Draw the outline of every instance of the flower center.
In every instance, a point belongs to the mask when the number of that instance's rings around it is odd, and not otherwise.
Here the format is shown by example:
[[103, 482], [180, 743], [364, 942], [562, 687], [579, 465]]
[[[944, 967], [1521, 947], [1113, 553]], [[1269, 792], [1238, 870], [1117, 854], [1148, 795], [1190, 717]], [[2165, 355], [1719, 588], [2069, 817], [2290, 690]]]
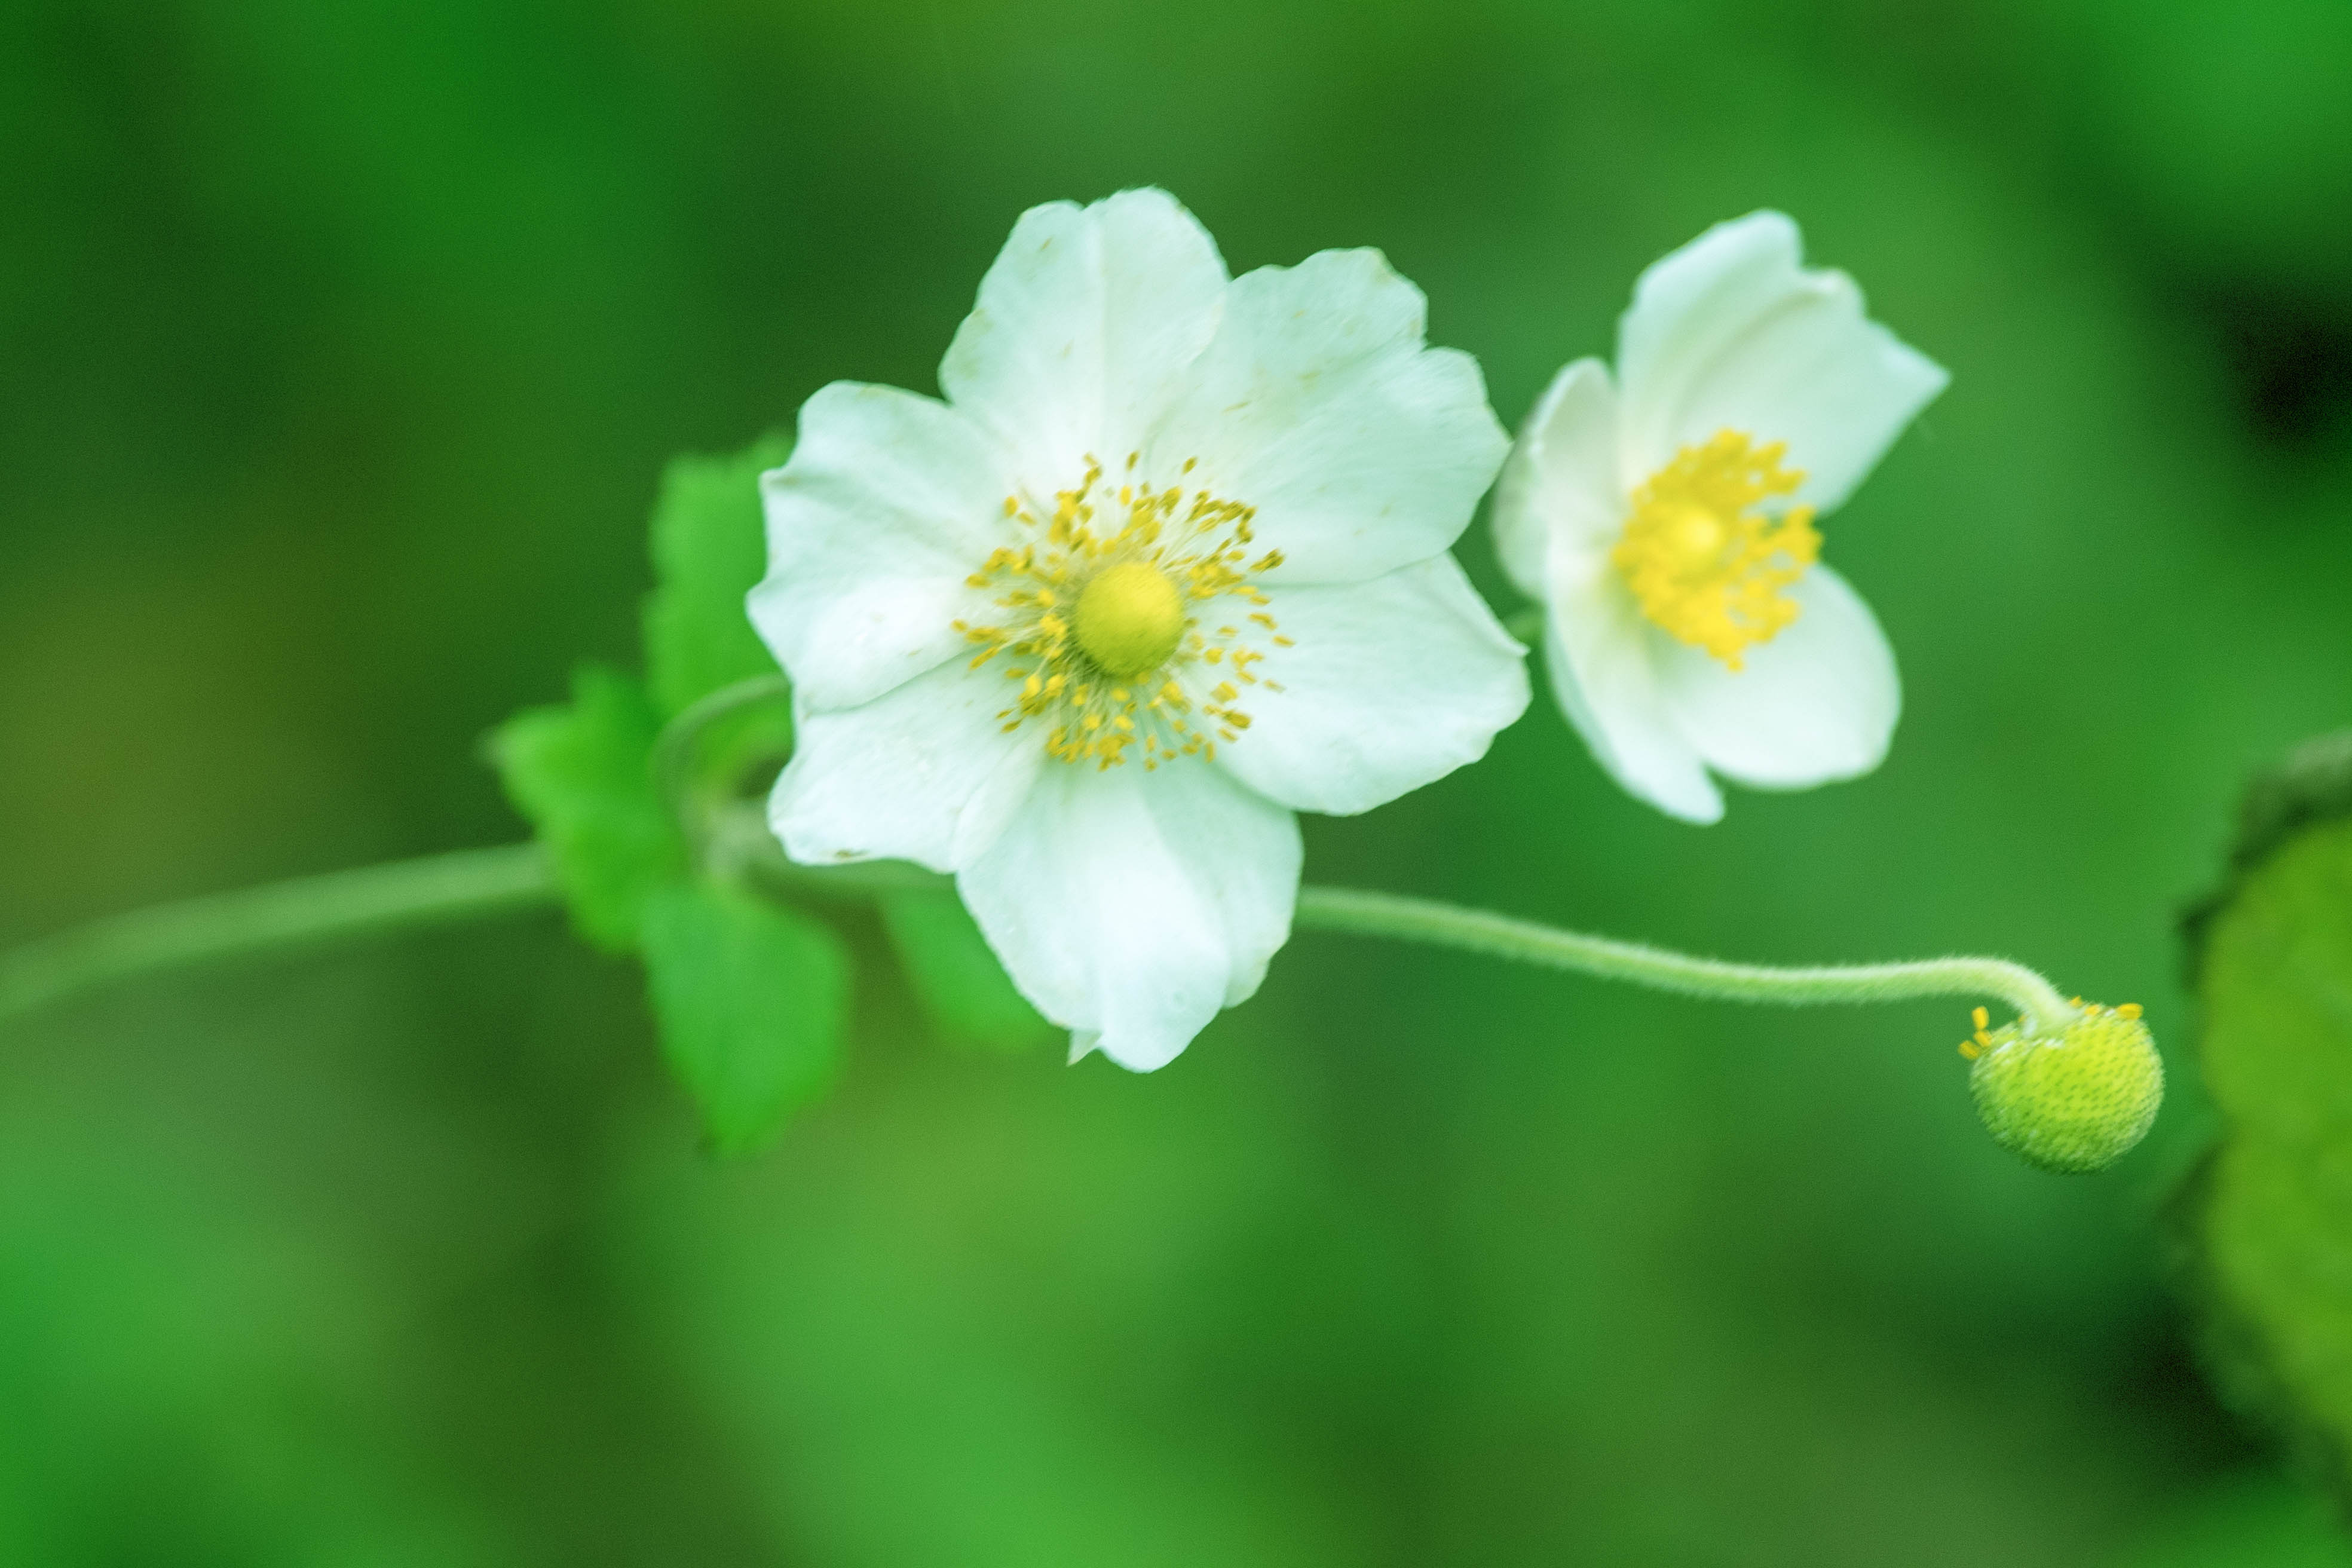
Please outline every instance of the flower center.
[[1129, 679], [1156, 669], [1175, 654], [1186, 624], [1181, 596], [1175, 584], [1156, 563], [1135, 559], [1111, 565], [1096, 574], [1081, 590], [1071, 619], [1079, 648], [1108, 674]]
[[[1181, 755], [1213, 758], [1218, 742], [1236, 742], [1253, 721], [1240, 704], [1244, 689], [1284, 689], [1252, 668], [1268, 658], [1258, 640], [1276, 648], [1293, 646], [1262, 607], [1218, 613], [1218, 601], [1236, 599], [1256, 607], [1269, 603], [1251, 579], [1282, 563], [1279, 551], [1252, 552], [1254, 509], [1181, 484], [1160, 488], [1132, 479], [1138, 457], [1129, 457], [1129, 481], [1110, 491], [1098, 461], [1089, 457], [1079, 487], [1057, 493], [1051, 511], [1008, 496], [1003, 513], [1016, 542], [995, 550], [968, 581], [974, 589], [992, 589], [1001, 616], [990, 625], [953, 624], [980, 650], [970, 662], [975, 670], [1004, 656], [1004, 677], [1020, 684], [1013, 703], [997, 715], [1009, 733], [1034, 718], [1045, 726], [1045, 749], [1055, 760], [1117, 766], [1137, 749], [1149, 770]], [[1187, 460], [1179, 478], [1189, 478], [1197, 463]]]
[[1818, 557], [1822, 539], [1812, 526], [1813, 508], [1793, 505], [1775, 519], [1755, 509], [1768, 498], [1792, 493], [1803, 481], [1803, 472], [1780, 467], [1785, 443], [1759, 447], [1748, 434], [1726, 429], [1703, 444], [1685, 447], [1634, 494], [1633, 513], [1612, 556], [1648, 617], [1680, 641], [1704, 649], [1737, 672], [1746, 649], [1768, 641], [1797, 618], [1801, 607], [1781, 590], [1799, 580]]

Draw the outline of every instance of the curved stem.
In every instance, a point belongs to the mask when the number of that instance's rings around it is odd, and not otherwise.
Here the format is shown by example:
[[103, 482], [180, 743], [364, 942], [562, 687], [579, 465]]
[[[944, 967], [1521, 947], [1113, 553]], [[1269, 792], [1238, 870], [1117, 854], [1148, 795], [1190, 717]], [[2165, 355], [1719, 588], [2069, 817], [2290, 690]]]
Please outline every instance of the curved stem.
[[[110, 918], [0, 956], [0, 1021], [88, 990], [148, 973], [554, 903], [560, 892], [551, 870], [536, 844], [449, 853], [211, 896]], [[1308, 885], [1299, 890], [1296, 922], [1302, 928], [1429, 943], [1701, 996], [1766, 1004], [1857, 1004], [1945, 994], [1992, 996], [2009, 1003], [2040, 1028], [2055, 1030], [2072, 1017], [2072, 1009], [2041, 974], [2003, 959], [1957, 957], [1887, 964], [1790, 968], [1733, 963], [1559, 929], [1486, 911], [1399, 895]], [[894, 887], [949, 885], [944, 878], [896, 862], [812, 869], [785, 861], [761, 823], [732, 824], [723, 813], [718, 824], [723, 869], [756, 887], [800, 896], [863, 899]]]
[[652, 764], [656, 786], [672, 816], [691, 837], [698, 837], [699, 813], [694, 809], [693, 790], [700, 742], [712, 726], [727, 717], [766, 702], [789, 697], [793, 689], [786, 676], [777, 674], [741, 680], [709, 693], [681, 710], [664, 726], [656, 741]]
[[79, 993], [143, 974], [553, 903], [559, 889], [537, 844], [455, 852], [288, 881], [159, 906], [109, 918], [0, 955], [0, 1022]]
[[2074, 1010], [2042, 974], [2008, 960], [1972, 956], [1864, 965], [1784, 967], [1736, 963], [1554, 928], [1495, 913], [1399, 895], [1309, 885], [1300, 889], [1296, 921], [1305, 928], [1430, 943], [1703, 997], [1778, 1005], [1863, 1004], [1937, 995], [1990, 995], [2009, 1003], [2040, 1029], [2054, 1031], [2074, 1016]]

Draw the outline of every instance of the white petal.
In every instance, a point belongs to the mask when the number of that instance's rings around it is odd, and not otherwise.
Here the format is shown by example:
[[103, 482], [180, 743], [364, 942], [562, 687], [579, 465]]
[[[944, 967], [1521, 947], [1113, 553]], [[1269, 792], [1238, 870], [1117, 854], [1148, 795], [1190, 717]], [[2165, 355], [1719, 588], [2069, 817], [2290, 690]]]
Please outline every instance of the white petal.
[[1424, 348], [1425, 302], [1419, 289], [1395, 274], [1377, 250], [1323, 251], [1294, 268], [1263, 268], [1233, 282], [1216, 338], [1198, 363], [1192, 387], [1150, 449], [1152, 475], [1174, 475], [1187, 458], [1202, 464], [1186, 482], [1257, 509], [1256, 534], [1287, 559], [1275, 578], [1301, 583], [1360, 582], [1444, 552], [1460, 535], [1509, 445], [1489, 406], [1476, 363], [1465, 353]]
[[984, 432], [942, 404], [890, 387], [837, 382], [822, 389], [803, 407], [794, 453], [786, 465], [761, 477], [771, 569], [747, 602], [752, 623], [793, 679], [800, 698], [821, 710], [859, 704], [942, 662], [966, 645], [950, 623], [985, 605], [965, 580], [1003, 539], [1002, 504], [1011, 481], [1005, 455]]
[[1948, 384], [1947, 372], [1865, 317], [1861, 291], [1844, 273], [1801, 268], [1800, 237], [1795, 224], [1779, 213], [1762, 212], [1716, 227], [1645, 271], [1621, 327], [1620, 371], [1625, 412], [1624, 462], [1634, 485], [1663, 466], [1678, 449], [1728, 428], [1789, 446], [1785, 464], [1807, 474], [1795, 498], [1828, 510], [1845, 499], [1917, 412]]
[[1253, 721], [1233, 744], [1219, 746], [1219, 762], [1257, 792], [1293, 808], [1336, 814], [1365, 812], [1484, 756], [1495, 733], [1517, 718], [1529, 700], [1523, 649], [1507, 635], [1449, 554], [1359, 584], [1275, 590], [1267, 612], [1295, 647], [1274, 647], [1255, 671], [1283, 689], [1248, 687], [1238, 702]]
[[1023, 473], [1035, 498], [1050, 503], [1051, 491], [1077, 483], [1084, 457], [1091, 453], [1116, 471], [1129, 452], [1139, 449], [1215, 329], [1228, 277], [1213, 240], [1194, 217], [1163, 190], [1128, 190], [1083, 208], [1065, 201], [1025, 212], [983, 279], [975, 308], [961, 324], [940, 366], [940, 385], [950, 402], [989, 427], [1021, 458]]
[[1729, 778], [1759, 788], [1801, 788], [1869, 773], [1884, 759], [1900, 709], [1900, 684], [1891, 647], [1868, 607], [1843, 579], [1826, 567], [1816, 566], [1788, 591], [1801, 607], [1800, 616], [1768, 643], [1748, 650], [1743, 668], [1735, 673], [1698, 648], [1674, 643], [1662, 668], [1662, 687], [1675, 726], [1709, 765]]
[[1131, 1070], [1150, 1071], [1172, 1059], [1219, 1011], [1253, 994], [1273, 953], [1286, 939], [1298, 881], [1301, 847], [1295, 816], [1193, 759], [1147, 771], [1133, 763], [1108, 770], [1050, 764], [1001, 838], [959, 877], [959, 890], [1018, 987], [1048, 1018], [1074, 1031], [1074, 1053], [1096, 1047]]
[[1045, 761], [1044, 742], [1034, 723], [1006, 734], [1001, 715], [1011, 688], [993, 664], [976, 671], [961, 660], [942, 666], [857, 708], [823, 712], [798, 702], [794, 753], [771, 796], [769, 818], [792, 858], [816, 866], [876, 858], [905, 858], [941, 871], [953, 871], [983, 853], [1024, 800]]
[[1629, 490], [1619, 471], [1618, 400], [1604, 363], [1587, 357], [1560, 370], [1528, 416], [1498, 482], [1493, 521], [1498, 552], [1507, 574], [1523, 593], [1539, 600], [1545, 593], [1548, 544], [1556, 531], [1581, 540], [1615, 536], [1625, 525]]
[[1696, 750], [1676, 727], [1665, 708], [1656, 662], [1667, 639], [1650, 624], [1602, 551], [1554, 549], [1545, 647], [1547, 668], [1558, 701], [1603, 767], [1630, 793], [1676, 817], [1710, 824], [1722, 816], [1723, 800]]

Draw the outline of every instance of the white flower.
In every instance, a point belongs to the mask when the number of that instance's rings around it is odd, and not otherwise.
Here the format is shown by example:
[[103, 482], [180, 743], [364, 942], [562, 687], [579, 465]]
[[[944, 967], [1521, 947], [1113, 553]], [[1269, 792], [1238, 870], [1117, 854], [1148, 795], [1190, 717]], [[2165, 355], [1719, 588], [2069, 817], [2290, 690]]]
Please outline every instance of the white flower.
[[961, 895], [1023, 993], [1074, 1038], [1137, 1071], [1163, 1066], [1221, 1009], [1251, 996], [1289, 930], [1301, 864], [1295, 810], [1361, 813], [1475, 760], [1528, 700], [1522, 658], [1448, 554], [1508, 446], [1467, 355], [1423, 347], [1424, 299], [1371, 250], [1331, 251], [1231, 280], [1207, 232], [1162, 191], [1033, 208], [1018, 223], [940, 365], [944, 404], [889, 387], [835, 383], [803, 406], [794, 456], [763, 479], [772, 571], [750, 599], [752, 619], [795, 683], [798, 745], [770, 806], [788, 854], [809, 865], [894, 857], [956, 874]]
[[1514, 582], [1546, 607], [1546, 665], [1559, 703], [1602, 764], [1627, 790], [1680, 818], [1712, 823], [1724, 808], [1712, 772], [1753, 787], [1795, 789], [1867, 773], [1883, 759], [1901, 703], [1894, 656], [1870, 611], [1842, 577], [1819, 562], [1814, 520], [1843, 501], [1913, 416], [1948, 384], [1948, 373], [1866, 318], [1860, 291], [1843, 273], [1802, 269], [1797, 226], [1780, 213], [1761, 212], [1715, 227], [1644, 271], [1620, 326], [1616, 384], [1600, 359], [1579, 360], [1560, 372], [1529, 416], [1502, 479], [1494, 518], [1499, 552]]

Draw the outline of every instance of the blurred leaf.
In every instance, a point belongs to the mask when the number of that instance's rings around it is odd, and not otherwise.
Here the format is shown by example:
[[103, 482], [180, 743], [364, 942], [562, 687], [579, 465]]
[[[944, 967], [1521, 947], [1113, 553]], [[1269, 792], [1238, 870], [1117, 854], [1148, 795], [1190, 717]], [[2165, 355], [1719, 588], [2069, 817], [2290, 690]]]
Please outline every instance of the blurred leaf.
[[2132, 1551], [2116, 1559], [2116, 1568], [2352, 1568], [2352, 1545], [2319, 1499], [2280, 1474], [2233, 1476], [2187, 1500]]
[[2251, 791], [2231, 884], [2191, 920], [2191, 963], [2203, 1009], [2201, 1057], [2207, 1084], [2223, 1121], [2223, 1133], [2184, 1202], [2214, 1360], [2230, 1391], [2284, 1426], [2336, 1487], [2352, 1496], [2352, 1298], [2342, 1283], [2352, 1268], [2352, 1188], [2346, 1184], [2346, 1152], [2352, 1149], [2352, 735], [2315, 742]]
[[494, 736], [491, 751], [510, 798], [550, 848], [576, 926], [589, 941], [609, 951], [626, 952], [635, 945], [646, 897], [656, 884], [683, 870], [685, 847], [661, 801], [651, 774], [651, 754], [661, 724], [640, 685], [623, 675], [593, 667], [577, 671], [572, 705], [527, 710], [509, 721]]
[[669, 464], [651, 526], [651, 548], [658, 584], [644, 612], [647, 681], [662, 712], [672, 716], [707, 694], [744, 679], [776, 673], [777, 666], [749, 623], [744, 596], [765, 573], [766, 559], [759, 475], [782, 463], [792, 450], [790, 438], [772, 433], [740, 454], [720, 458], [683, 457]]
[[751, 1152], [767, 1142], [792, 1110], [814, 1099], [828, 1085], [837, 1066], [847, 986], [847, 962], [832, 932], [806, 917], [718, 885], [677, 882], [656, 889], [646, 903], [642, 942], [650, 993], [667, 1059], [702, 1109], [712, 1144], [721, 1153]]
[[2072, 34], [2070, 52], [2091, 132], [2121, 174], [2121, 192], [2164, 228], [2167, 258], [2326, 300], [2352, 279], [2352, 90], [2347, 90], [2347, 62], [2352, 59], [2352, 8], [2336, 0], [2270, 0], [2251, 6], [2222, 0], [2176, 0], [2153, 26], [2148, 7], [2124, 0], [2080, 0], [2071, 6], [2043, 8], [2060, 31]]
[[1016, 990], [958, 896], [944, 890], [903, 890], [884, 896], [880, 910], [901, 964], [936, 1028], [948, 1038], [1007, 1050], [1020, 1050], [1043, 1046], [1057, 1033]]

